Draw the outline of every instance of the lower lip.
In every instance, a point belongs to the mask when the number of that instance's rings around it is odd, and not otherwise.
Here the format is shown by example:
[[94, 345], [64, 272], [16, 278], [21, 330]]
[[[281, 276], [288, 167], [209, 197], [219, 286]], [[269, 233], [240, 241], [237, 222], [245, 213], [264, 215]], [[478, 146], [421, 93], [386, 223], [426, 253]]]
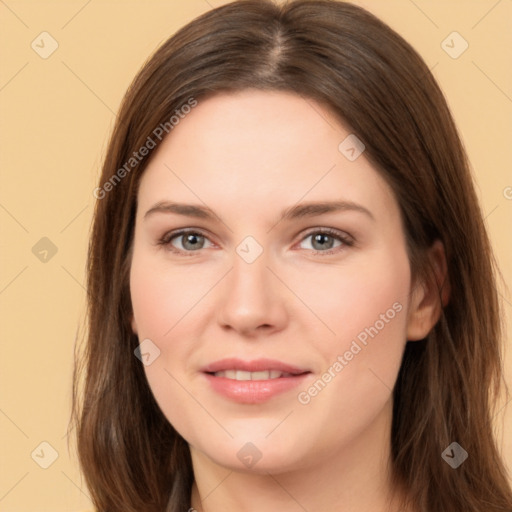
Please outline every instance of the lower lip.
[[218, 393], [236, 402], [248, 404], [255, 404], [262, 403], [277, 395], [288, 391], [300, 385], [309, 374], [307, 373], [291, 377], [282, 377], [274, 379], [241, 381], [222, 377], [215, 377], [214, 375], [205, 373], [205, 376], [214, 390]]

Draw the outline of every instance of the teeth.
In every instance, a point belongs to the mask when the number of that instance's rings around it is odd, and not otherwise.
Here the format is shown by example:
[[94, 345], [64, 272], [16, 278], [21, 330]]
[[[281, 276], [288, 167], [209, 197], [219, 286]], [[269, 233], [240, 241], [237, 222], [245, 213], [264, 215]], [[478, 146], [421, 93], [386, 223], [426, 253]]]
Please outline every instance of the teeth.
[[223, 371], [219, 371], [213, 374], [217, 377], [224, 377], [229, 379], [241, 381], [254, 380], [263, 380], [276, 379], [282, 377], [286, 377], [291, 376], [291, 374], [283, 372], [276, 370], [251, 372], [239, 370], [227, 370]]
[[[272, 377], [271, 376], [271, 372], [267, 371], [259, 371], [255, 372], [251, 372], [251, 380], [267, 380]], [[280, 375], [280, 372], [276, 372], [278, 373], [277, 377], [281, 376]]]

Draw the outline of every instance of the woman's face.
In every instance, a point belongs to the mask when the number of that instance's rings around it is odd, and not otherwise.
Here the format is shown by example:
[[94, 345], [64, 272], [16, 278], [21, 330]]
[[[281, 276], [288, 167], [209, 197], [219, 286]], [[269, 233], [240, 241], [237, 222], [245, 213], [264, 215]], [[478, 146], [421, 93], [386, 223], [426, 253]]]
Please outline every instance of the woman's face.
[[367, 160], [353, 137], [322, 105], [287, 92], [249, 91], [233, 94], [220, 94], [201, 102], [184, 117], [159, 147], [142, 178], [139, 192], [130, 280], [134, 330], [139, 336], [148, 383], [164, 415], [195, 451], [215, 463], [232, 468], [277, 472], [312, 464], [357, 446], [357, 440], [376, 423], [389, 425], [392, 392], [409, 330], [409, 307], [412, 297], [410, 270], [398, 205], [389, 187]]

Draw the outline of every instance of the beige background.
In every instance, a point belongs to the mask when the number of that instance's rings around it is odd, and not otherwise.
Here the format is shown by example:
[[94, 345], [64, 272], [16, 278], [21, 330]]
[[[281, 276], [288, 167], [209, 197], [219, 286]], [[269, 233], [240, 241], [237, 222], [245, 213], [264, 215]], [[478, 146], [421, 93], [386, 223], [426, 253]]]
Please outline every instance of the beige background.
[[[1, 142], [0, 237], [1, 248], [0, 293], [2, 355], [1, 359], [0, 434], [1, 451], [0, 480], [0, 511], [80, 511], [91, 507], [73, 452], [67, 453], [66, 434], [69, 412], [73, 346], [78, 324], [82, 321], [85, 295], [83, 285], [87, 237], [94, 201], [92, 193], [119, 102], [135, 73], [155, 47], [192, 18], [226, 1], [214, 0], [119, 1], [31, 1], [1, 0], [0, 138]], [[506, 282], [512, 277], [510, 226], [512, 215], [512, 61], [511, 0], [398, 0], [388, 1], [366, 0], [354, 2], [368, 8], [403, 35], [422, 54], [447, 96], [471, 160], [486, 221]], [[508, 466], [512, 468], [512, 405], [498, 416], [499, 441]], [[469, 48], [455, 60], [440, 45], [455, 30], [469, 43]], [[44, 440], [58, 452], [58, 458], [46, 470], [38, 465], [51, 462], [51, 449], [39, 446]], [[510, 327], [512, 297], [503, 290], [505, 313]], [[46, 60], [38, 54], [52, 49], [50, 36], [38, 36], [46, 30], [59, 46]], [[507, 350], [507, 381], [512, 389], [512, 354]], [[39, 242], [44, 236], [51, 240], [58, 251], [53, 255], [47, 241]], [[462, 42], [454, 40], [455, 51]]]

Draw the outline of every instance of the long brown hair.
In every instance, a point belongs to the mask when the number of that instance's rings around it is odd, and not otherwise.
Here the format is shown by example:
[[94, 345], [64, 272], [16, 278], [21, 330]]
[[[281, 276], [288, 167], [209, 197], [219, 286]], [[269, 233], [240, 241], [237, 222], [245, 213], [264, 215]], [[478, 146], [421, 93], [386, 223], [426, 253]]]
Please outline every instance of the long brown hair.
[[[435, 327], [424, 340], [408, 343], [393, 393], [392, 458], [390, 465], [394, 484], [406, 488], [413, 509], [423, 512], [512, 512], [512, 493], [493, 433], [493, 417], [501, 390], [508, 391], [501, 381], [502, 326], [496, 281], [497, 269], [474, 189], [467, 157], [443, 94], [422, 58], [403, 38], [369, 12], [352, 4], [330, 0], [296, 0], [280, 6], [268, 0], [242, 0], [216, 8], [195, 19], [166, 41], [145, 64], [125, 94], [107, 151], [100, 180], [88, 256], [88, 328], [85, 347], [75, 362], [72, 423], [76, 430], [79, 460], [95, 506], [100, 512], [183, 511], [189, 508], [193, 474], [188, 445], [163, 415], [151, 393], [140, 361], [133, 355], [139, 341], [132, 331], [129, 275], [138, 183], [155, 150], [140, 158], [139, 149], [170, 134], [185, 105], [200, 102], [213, 93], [251, 88], [290, 91], [325, 105], [366, 144], [366, 156], [392, 188], [400, 206], [413, 276], [427, 275], [426, 251], [437, 238], [445, 245], [451, 297]], [[468, 452], [468, 459], [455, 470], [444, 461], [441, 454], [454, 440]]]

